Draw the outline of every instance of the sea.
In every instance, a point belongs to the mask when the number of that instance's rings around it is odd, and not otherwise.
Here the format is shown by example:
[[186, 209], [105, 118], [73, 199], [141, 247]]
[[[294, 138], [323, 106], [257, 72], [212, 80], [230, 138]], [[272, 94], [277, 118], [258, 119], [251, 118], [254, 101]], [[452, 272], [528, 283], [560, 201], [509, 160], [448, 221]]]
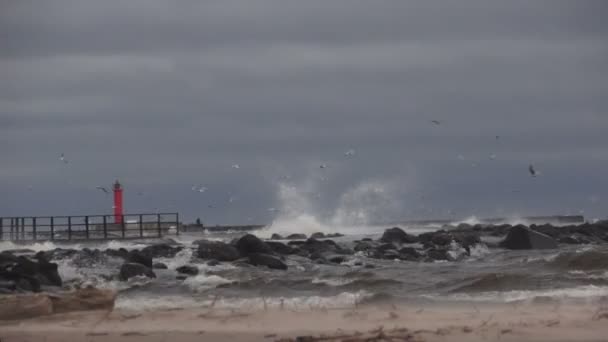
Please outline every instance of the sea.
[[[299, 310], [349, 308], [360, 305], [378, 303], [423, 305], [437, 303], [516, 303], [540, 301], [556, 301], [593, 302], [608, 296], [608, 247], [604, 245], [585, 245], [565, 246], [555, 250], [538, 250], [514, 251], [486, 247], [497, 242], [495, 238], [483, 238], [484, 242], [472, 248], [470, 254], [458, 261], [422, 262], [370, 259], [360, 252], [350, 256], [340, 265], [319, 264], [300, 256], [287, 256], [288, 271], [273, 270], [263, 267], [247, 267], [226, 262], [210, 267], [205, 261], [196, 258], [196, 240], [205, 239], [229, 242], [246, 233], [229, 231], [220, 233], [192, 232], [150, 240], [111, 241], [92, 243], [65, 243], [43, 242], [28, 245], [0, 242], [0, 250], [30, 249], [36, 252], [61, 248], [84, 249], [140, 249], [148, 245], [163, 242], [180, 244], [186, 247], [174, 257], [153, 259], [167, 265], [169, 269], [154, 269], [157, 278], [133, 278], [126, 282], [119, 281], [117, 276], [123, 260], [111, 257], [84, 261], [77, 258], [58, 260], [60, 274], [66, 287], [94, 286], [119, 291], [116, 308], [137, 311], [207, 307], [247, 310], [277, 307]], [[333, 240], [348, 247], [363, 238], [378, 239], [388, 226], [362, 226], [358, 227], [335, 227], [323, 233], [340, 233], [345, 235]], [[300, 225], [278, 223], [249, 233], [267, 239], [274, 233], [310, 233], [323, 227], [313, 227], [306, 229]], [[185, 265], [197, 266], [200, 274], [179, 280], [176, 268]], [[400, 226], [411, 235], [441, 229], [437, 225]], [[453, 245], [450, 253], [457, 257], [465, 252], [459, 245]]]

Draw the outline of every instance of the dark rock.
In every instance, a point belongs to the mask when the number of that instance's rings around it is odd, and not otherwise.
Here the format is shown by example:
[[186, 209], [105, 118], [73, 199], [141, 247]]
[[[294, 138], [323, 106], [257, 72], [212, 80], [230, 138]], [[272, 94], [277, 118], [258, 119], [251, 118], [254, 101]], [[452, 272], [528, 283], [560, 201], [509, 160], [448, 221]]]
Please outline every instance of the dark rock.
[[168, 269], [167, 265], [163, 263], [157, 262], [158, 263], [154, 263], [153, 266], [154, 269]]
[[532, 230], [522, 225], [517, 225], [519, 226], [512, 227], [504, 240], [499, 244], [503, 248], [515, 250], [532, 249], [553, 249], [558, 248], [556, 241], [552, 238], [544, 234]]
[[370, 242], [374, 240], [370, 238], [364, 238], [360, 240], [364, 242]]
[[399, 250], [399, 253], [402, 259], [407, 260], [416, 260], [420, 258], [420, 254], [415, 248], [409, 247], [404, 247]]
[[287, 236], [286, 239], [293, 240], [303, 240], [307, 239], [307, 236], [304, 234], [291, 234]]
[[117, 250], [113, 249], [106, 249], [104, 253], [108, 256], [116, 258], [123, 258], [121, 259], [127, 260], [129, 253], [126, 249], [122, 248], [121, 248]]
[[273, 233], [270, 239], [273, 240], [281, 240], [285, 238], [279, 234], [274, 233], [274, 235]]
[[305, 241], [298, 240], [296, 241], [289, 241], [287, 244], [290, 246], [301, 246], [305, 244], [307, 242]]
[[240, 255], [237, 249], [234, 246], [218, 241], [200, 240], [195, 242], [198, 246], [197, 254], [199, 258], [206, 259], [214, 259], [218, 261], [233, 261], [239, 259]]
[[142, 254], [147, 256], [150, 258], [161, 258], [159, 257], [168, 258], [172, 258], [184, 248], [181, 246], [172, 246], [165, 243], [160, 243], [162, 244], [157, 244], [145, 247], [141, 251]]
[[294, 248], [288, 245], [279, 242], [271, 241], [267, 241], [266, 243], [275, 253], [283, 255], [287, 255], [294, 254]]
[[438, 246], [445, 246], [450, 245], [453, 240], [452, 236], [446, 233], [437, 233], [439, 234], [434, 234], [431, 239], [432, 243]]
[[186, 275], [177, 275], [176, 278], [178, 280], [184, 280], [188, 278]]
[[397, 250], [397, 249], [394, 244], [388, 243], [384, 243], [376, 247], [376, 250], [380, 252], [385, 252], [389, 250]]
[[374, 244], [371, 243], [366, 241], [361, 241], [355, 245], [354, 250], [358, 252], [365, 252], [370, 251], [374, 249]]
[[[17, 257], [17, 263], [12, 268], [10, 273], [13, 273], [16, 278], [23, 278], [32, 283], [31, 278], [35, 279], [38, 284], [52, 286], [62, 286], [62, 281], [58, 272], [58, 264], [52, 263], [41, 257], [39, 262], [35, 262], [23, 256]], [[37, 287], [36, 284], [32, 284], [33, 288]]]
[[449, 255], [447, 250], [443, 249], [431, 249], [426, 252], [427, 257], [432, 260], [442, 261], [443, 260], [450, 260], [451, 258]]
[[316, 232], [314, 233], [309, 237], [316, 239], [322, 239], [326, 237], [324, 233], [320, 232]]
[[380, 240], [387, 243], [414, 243], [418, 242], [418, 237], [408, 234], [400, 228], [396, 227], [385, 230]]
[[126, 263], [121, 266], [119, 277], [120, 280], [125, 281], [133, 277], [140, 276], [144, 276], [150, 278], [156, 278], [156, 274], [149, 268], [142, 264], [138, 263]]
[[325, 257], [325, 261], [326, 260], [332, 263], [339, 264], [340, 264], [346, 261], [347, 259], [348, 258], [344, 255], [329, 255]]
[[270, 254], [274, 253], [270, 247], [264, 242], [255, 236], [251, 234], [247, 234], [239, 239], [236, 243], [236, 248], [239, 252], [241, 256], [248, 256], [253, 253]]
[[397, 250], [391, 249], [392, 250], [387, 250], [382, 253], [381, 257], [382, 259], [391, 260], [400, 259], [401, 255], [400, 254]]
[[341, 250], [334, 241], [330, 240], [317, 240], [313, 238], [308, 238], [305, 243], [300, 246], [301, 249], [307, 251], [312, 254], [313, 253], [326, 253], [328, 252], [337, 253], [341, 252]]
[[538, 225], [540, 226], [532, 225], [529, 228], [535, 231], [543, 234], [555, 239], [559, 237], [560, 236], [560, 232], [557, 228], [553, 226], [548, 224], [543, 224], [545, 225]]
[[467, 249], [467, 251], [472, 247], [478, 244], [482, 244], [480, 237], [478, 233], [470, 233], [465, 232], [461, 233], [454, 233], [452, 236], [453, 239], [460, 244], [463, 248]]
[[185, 274], [189, 275], [194, 276], [198, 275], [199, 271], [197, 267], [189, 265], [185, 265], [180, 267], [179, 267], [175, 270], [179, 273]]
[[206, 263], [207, 265], [212, 267], [215, 266], [219, 265], [221, 263], [217, 260], [213, 259], [211, 260], [210, 260]]
[[337, 233], [329, 233], [331, 234], [327, 234], [326, 233], [325, 238], [337, 238], [345, 236], [343, 235], [345, 234]]
[[128, 263], [138, 263], [143, 265], [149, 268], [153, 268], [153, 262], [151, 257], [137, 250], [132, 250], [134, 251], [129, 252], [127, 259]]
[[285, 270], [287, 269], [287, 265], [282, 261], [274, 256], [266, 254], [260, 253], [250, 253], [248, 259], [249, 263], [256, 266], [265, 266], [272, 269]]

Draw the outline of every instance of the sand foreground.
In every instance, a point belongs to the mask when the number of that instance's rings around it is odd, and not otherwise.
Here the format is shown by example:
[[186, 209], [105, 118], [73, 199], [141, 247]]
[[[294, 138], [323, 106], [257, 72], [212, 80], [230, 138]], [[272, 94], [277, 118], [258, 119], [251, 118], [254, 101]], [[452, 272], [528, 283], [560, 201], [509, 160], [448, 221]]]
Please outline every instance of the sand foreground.
[[367, 306], [349, 309], [294, 311], [276, 308], [254, 312], [214, 309], [160, 310], [152, 312], [130, 312], [122, 310], [107, 312], [100, 311], [62, 314], [27, 320], [0, 323], [0, 338], [2, 342], [120, 341], [145, 342], [160, 341], [175, 342], [198, 341], [428, 341], [608, 341], [608, 311], [599, 304], [515, 304], [487, 305], [458, 304], [415, 306]]

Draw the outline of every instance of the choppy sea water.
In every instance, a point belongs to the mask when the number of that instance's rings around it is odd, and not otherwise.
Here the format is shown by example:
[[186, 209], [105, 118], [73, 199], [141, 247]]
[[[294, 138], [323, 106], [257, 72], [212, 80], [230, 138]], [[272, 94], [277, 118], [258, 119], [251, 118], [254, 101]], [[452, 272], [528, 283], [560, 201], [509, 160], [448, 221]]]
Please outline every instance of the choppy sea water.
[[[57, 260], [60, 274], [66, 284], [90, 285], [119, 290], [119, 296], [116, 307], [130, 310], [152, 310], [162, 308], [187, 308], [208, 306], [245, 309], [269, 307], [286, 307], [298, 310], [321, 308], [345, 308], [364, 303], [385, 302], [427, 303], [446, 302], [507, 302], [545, 300], [592, 301], [608, 295], [608, 247], [599, 245], [569, 246], [554, 250], [513, 251], [489, 248], [482, 244], [472, 248], [470, 257], [456, 262], [416, 262], [369, 259], [358, 252], [339, 265], [319, 265], [304, 257], [290, 256], [285, 260], [289, 267], [287, 271], [271, 270], [266, 268], [236, 266], [230, 263], [208, 266], [205, 261], [197, 259], [193, 243], [197, 239], [214, 239], [228, 242], [244, 233], [189, 233], [170, 238], [186, 247], [173, 258], [158, 258], [153, 261], [168, 265], [168, 270], [154, 270], [157, 275], [156, 279], [134, 278], [127, 282], [118, 281], [116, 276], [124, 260], [110, 257], [94, 261], [75, 258]], [[18, 245], [8, 242], [0, 242], [0, 251], [26, 248], [34, 251], [51, 250], [57, 247], [79, 249], [140, 249], [159, 240], [143, 241], [112, 241], [93, 244], [58, 244], [47, 242], [30, 245]], [[338, 230], [346, 235], [333, 240], [347, 246], [355, 240], [367, 237], [377, 239], [386, 227], [361, 227]], [[186, 264], [198, 266], [199, 275], [179, 280], [175, 269]], [[410, 233], [419, 233], [436, 229], [428, 226], [405, 228]], [[261, 237], [268, 237], [274, 230], [269, 229], [253, 233]], [[464, 251], [454, 245], [452, 253], [458, 254]]]

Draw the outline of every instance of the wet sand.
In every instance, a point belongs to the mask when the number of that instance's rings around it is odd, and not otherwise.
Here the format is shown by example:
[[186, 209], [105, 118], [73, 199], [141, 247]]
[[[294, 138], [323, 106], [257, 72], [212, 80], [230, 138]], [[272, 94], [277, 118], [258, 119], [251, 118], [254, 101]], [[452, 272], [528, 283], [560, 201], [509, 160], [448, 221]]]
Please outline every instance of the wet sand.
[[71, 313], [13, 322], [0, 322], [0, 338], [2, 342], [120, 341], [141, 342], [162, 341], [175, 342], [198, 341], [294, 341], [299, 336], [317, 337], [301, 341], [513, 341], [608, 341], [608, 309], [604, 309], [599, 303], [579, 304], [550, 304], [515, 304], [485, 305], [459, 304], [416, 306], [368, 306], [351, 309], [324, 310], [320, 309], [297, 312], [288, 310], [272, 309], [254, 312], [213, 309], [197, 309], [144, 312], [139, 313], [124, 311]]

